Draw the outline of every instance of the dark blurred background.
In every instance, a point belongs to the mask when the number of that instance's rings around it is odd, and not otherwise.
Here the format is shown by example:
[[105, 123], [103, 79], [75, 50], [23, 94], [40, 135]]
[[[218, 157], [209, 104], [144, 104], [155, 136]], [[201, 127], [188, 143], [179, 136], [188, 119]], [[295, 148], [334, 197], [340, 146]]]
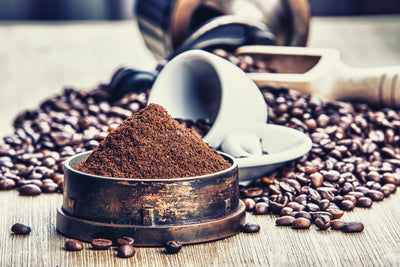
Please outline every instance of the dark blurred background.
[[[4, 0], [0, 2], [0, 20], [113, 20], [130, 19], [134, 18], [133, 9], [135, 0]], [[400, 14], [400, 0], [309, 0], [312, 14], [314, 16], [339, 16], [362, 15], [389, 14]]]

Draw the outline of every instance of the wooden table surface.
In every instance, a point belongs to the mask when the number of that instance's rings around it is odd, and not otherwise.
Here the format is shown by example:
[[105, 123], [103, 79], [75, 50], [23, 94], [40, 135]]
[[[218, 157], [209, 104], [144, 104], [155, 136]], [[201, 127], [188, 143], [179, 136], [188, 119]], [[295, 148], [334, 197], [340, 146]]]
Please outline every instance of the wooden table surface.
[[[247, 214], [247, 221], [261, 224], [261, 231], [256, 234], [240, 234], [220, 241], [186, 246], [177, 255], [166, 255], [161, 248], [137, 248], [137, 254], [131, 259], [117, 259], [115, 250], [101, 251], [90, 250], [90, 245], [85, 244], [85, 249], [79, 252], [66, 252], [63, 248], [66, 238], [55, 231], [56, 208], [62, 203], [62, 194], [50, 194], [33, 197], [20, 197], [16, 191], [0, 193], [0, 266], [343, 266], [400, 266], [400, 192], [368, 209], [357, 208], [344, 214], [344, 220], [361, 220], [365, 226], [364, 232], [357, 234], [347, 234], [336, 231], [319, 231], [313, 226], [308, 230], [294, 230], [275, 226], [276, 217], [268, 215], [258, 216]], [[64, 86], [86, 89], [94, 88], [99, 82], [108, 82], [113, 72], [121, 65], [148, 70], [153, 69], [156, 62], [149, 51], [145, 49], [134, 21], [117, 22], [41, 23], [34, 24], [18, 23], [0, 23], [0, 30], [0, 137], [12, 132], [11, 121], [21, 110], [37, 107], [42, 100], [61, 91]], [[340, 51], [344, 62], [354, 67], [366, 67], [392, 65], [400, 65], [400, 16], [381, 17], [333, 18], [312, 18], [309, 46], [335, 48]], [[30, 236], [11, 235], [10, 227], [17, 222], [25, 223], [33, 227]]]

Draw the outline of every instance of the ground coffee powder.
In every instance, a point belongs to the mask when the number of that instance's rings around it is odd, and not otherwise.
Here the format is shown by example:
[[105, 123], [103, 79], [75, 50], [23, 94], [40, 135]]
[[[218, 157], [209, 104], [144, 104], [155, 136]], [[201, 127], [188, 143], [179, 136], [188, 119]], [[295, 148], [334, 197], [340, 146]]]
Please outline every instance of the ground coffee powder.
[[150, 104], [122, 122], [120, 126], [111, 132], [93, 151], [88, 158], [77, 166], [75, 170], [95, 175], [118, 178], [155, 179], [189, 177], [209, 174], [229, 168], [231, 164], [225, 159], [212, 147], [206, 143], [189, 129], [182, 125], [172, 118], [162, 106], [155, 104]]

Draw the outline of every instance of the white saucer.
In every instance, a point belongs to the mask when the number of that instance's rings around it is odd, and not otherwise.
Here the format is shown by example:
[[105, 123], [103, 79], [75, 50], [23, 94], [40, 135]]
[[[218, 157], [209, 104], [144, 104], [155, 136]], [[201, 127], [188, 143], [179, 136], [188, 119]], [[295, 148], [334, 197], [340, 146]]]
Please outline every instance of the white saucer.
[[258, 135], [262, 142], [263, 151], [267, 153], [261, 156], [252, 156], [240, 158], [236, 158], [239, 170], [239, 179], [241, 183], [252, 182], [250, 181], [260, 177], [274, 170], [286, 162], [293, 160], [302, 156], [309, 152], [312, 146], [312, 141], [307, 135], [297, 130], [284, 126], [269, 124], [261, 125]]

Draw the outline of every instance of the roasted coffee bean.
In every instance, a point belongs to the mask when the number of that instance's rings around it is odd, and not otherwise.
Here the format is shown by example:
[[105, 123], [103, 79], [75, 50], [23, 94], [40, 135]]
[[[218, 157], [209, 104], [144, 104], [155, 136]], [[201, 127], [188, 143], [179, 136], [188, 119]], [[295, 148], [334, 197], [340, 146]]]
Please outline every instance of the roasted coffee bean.
[[305, 218], [301, 217], [294, 219], [293, 223], [292, 224], [292, 228], [295, 229], [308, 229], [311, 225], [311, 221]]
[[83, 244], [79, 240], [71, 239], [66, 241], [64, 246], [67, 251], [79, 251], [83, 249]]
[[294, 198], [294, 201], [302, 205], [306, 205], [307, 203], [307, 195], [305, 194], [301, 194]]
[[30, 196], [34, 196], [39, 195], [43, 192], [42, 191], [40, 187], [34, 184], [27, 184], [20, 187], [19, 190], [20, 195]]
[[392, 173], [384, 173], [382, 176], [382, 182], [385, 184], [389, 184], [387, 183], [397, 185], [399, 184], [399, 179]]
[[133, 246], [135, 242], [134, 239], [134, 238], [127, 236], [123, 236], [125, 237], [118, 238], [116, 241], [116, 245], [118, 246], [127, 245], [131, 245]]
[[294, 217], [297, 218], [305, 218], [311, 221], [312, 219], [312, 215], [309, 213], [305, 211], [297, 211], [299, 212], [295, 212]]
[[255, 207], [256, 203], [254, 200], [255, 199], [249, 198], [245, 198], [243, 201], [245, 205], [246, 211], [253, 211]]
[[135, 248], [132, 245], [128, 244], [122, 244], [118, 249], [117, 256], [121, 258], [129, 258], [134, 256], [136, 252]]
[[293, 213], [293, 209], [289, 207], [285, 207], [281, 209], [279, 213], [280, 216], [284, 216], [289, 215]]
[[43, 193], [52, 193], [57, 192], [58, 188], [58, 185], [56, 183], [52, 182], [48, 182], [48, 183], [42, 185], [41, 189]]
[[93, 249], [100, 250], [105, 250], [111, 247], [112, 245], [112, 241], [107, 239], [97, 238], [98, 239], [93, 239], [91, 242]]
[[246, 188], [243, 192], [244, 196], [250, 198], [252, 198], [257, 197], [262, 195], [264, 191], [263, 190], [261, 187], [253, 187], [251, 188]]
[[327, 230], [331, 225], [331, 221], [329, 217], [327, 216], [320, 216], [316, 218], [315, 217], [314, 223], [319, 229], [323, 230]]
[[348, 200], [350, 201], [355, 205], [357, 201], [357, 198], [351, 195], [345, 195], [344, 197], [343, 195], [343, 200], [340, 202], [343, 202], [344, 200]]
[[314, 188], [316, 188], [321, 187], [324, 179], [323, 175], [319, 172], [317, 172], [313, 173], [310, 177], [311, 177], [311, 183]]
[[381, 178], [379, 173], [376, 171], [371, 171], [367, 174], [366, 178], [370, 181], [380, 182]]
[[320, 210], [320, 209], [319, 205], [318, 205], [314, 203], [309, 203], [305, 205], [305, 210], [309, 212], [315, 212]]
[[279, 214], [282, 209], [283, 207], [284, 209], [285, 205], [277, 202], [271, 201], [270, 200], [269, 207], [269, 212], [273, 213], [274, 214]]
[[15, 181], [11, 179], [5, 178], [6, 179], [1, 179], [0, 182], [0, 190], [8, 190], [12, 189], [16, 186], [16, 182]]
[[255, 223], [246, 223], [243, 228], [243, 232], [246, 233], [255, 233], [260, 231], [260, 225]]
[[327, 209], [329, 207], [330, 201], [328, 199], [325, 199], [321, 200], [318, 204], [319, 208], [323, 211]]
[[178, 241], [170, 240], [172, 241], [167, 241], [165, 245], [165, 250], [166, 248], [167, 253], [172, 253], [170, 254], [177, 253], [182, 249], [182, 243]]
[[360, 207], [369, 208], [373, 205], [373, 202], [371, 198], [367, 197], [362, 197], [358, 199], [357, 200], [356, 206]]
[[290, 202], [286, 205], [289, 207], [293, 209], [293, 211], [301, 211], [305, 209], [305, 206], [300, 204], [296, 202]]
[[312, 217], [311, 221], [315, 221], [316, 218], [321, 217], [325, 217], [330, 219], [330, 221], [333, 217], [331, 213], [323, 211], [318, 211], [320, 212], [310, 212], [310, 214]]
[[386, 184], [382, 186], [379, 190], [380, 191], [384, 194], [385, 197], [387, 197], [391, 194], [395, 192], [396, 192], [397, 189], [395, 185], [391, 184]]
[[31, 230], [31, 229], [28, 225], [20, 223], [16, 223], [11, 227], [11, 231], [15, 234], [20, 235], [26, 235], [30, 234]]
[[331, 223], [331, 229], [336, 230], [341, 230], [344, 226], [346, 223], [345, 221], [338, 219], [334, 219], [336, 220], [332, 220]]
[[381, 201], [385, 198], [384, 194], [380, 191], [376, 190], [369, 190], [366, 194], [365, 192], [365, 196], [370, 198], [374, 201]]
[[339, 209], [327, 209], [328, 212], [332, 214], [332, 218], [334, 219], [338, 219], [342, 217], [344, 213], [344, 211]]
[[254, 208], [254, 214], [259, 215], [263, 215], [268, 214], [269, 210], [269, 204], [268, 204], [264, 202], [259, 202], [258, 204], [257, 202]]
[[361, 222], [357, 222], [356, 221], [352, 222], [347, 222], [341, 229], [343, 232], [350, 233], [362, 232], [364, 230], [364, 226]]
[[295, 219], [294, 217], [290, 216], [283, 216], [279, 218], [276, 221], [276, 225], [279, 226], [291, 226], [293, 223]]

